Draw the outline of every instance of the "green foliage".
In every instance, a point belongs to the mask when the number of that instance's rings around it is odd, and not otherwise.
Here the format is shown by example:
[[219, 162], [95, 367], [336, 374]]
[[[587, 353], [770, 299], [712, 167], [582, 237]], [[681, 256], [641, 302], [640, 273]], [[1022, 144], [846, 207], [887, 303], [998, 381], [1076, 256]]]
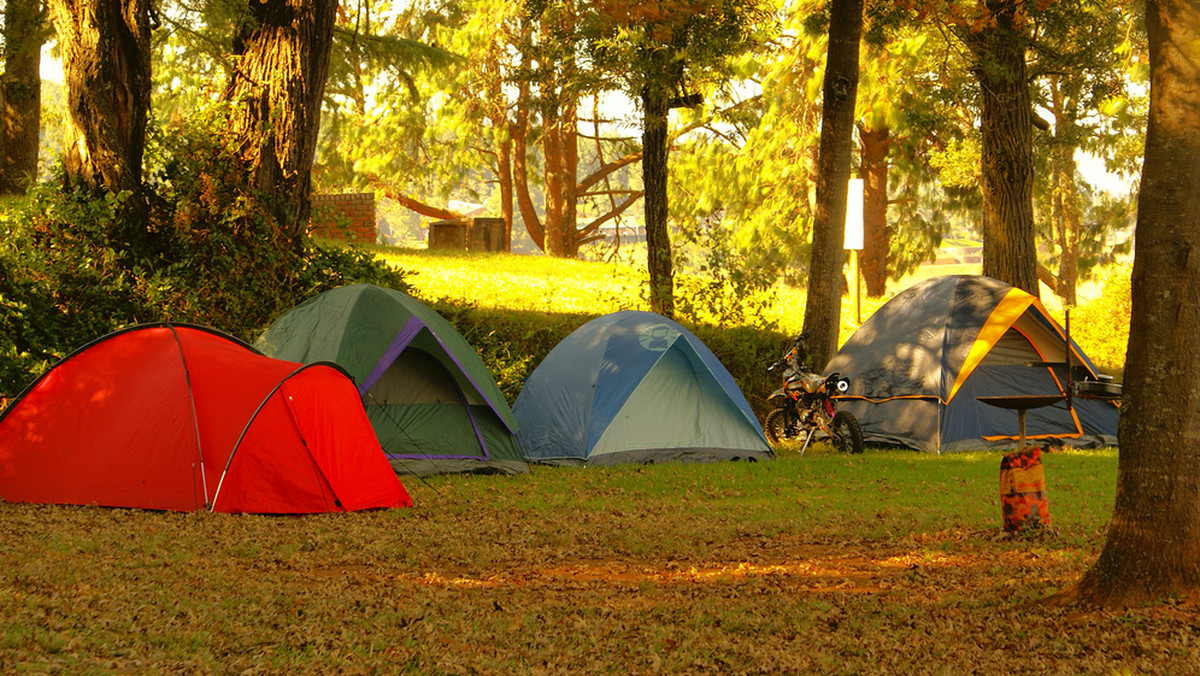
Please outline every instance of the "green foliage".
[[24, 387], [29, 380], [76, 347], [112, 329], [111, 316], [138, 316], [143, 310], [128, 277], [117, 262], [117, 252], [102, 241], [94, 242], [88, 230], [110, 217], [112, 202], [90, 203], [68, 194], [58, 206], [71, 217], [86, 218], [76, 230], [68, 222], [51, 218], [34, 220], [38, 215], [21, 203], [7, 207], [0, 216], [0, 398], [12, 395]]
[[251, 341], [273, 319], [308, 296], [336, 286], [359, 281], [406, 289], [402, 273], [363, 250], [308, 241], [300, 252], [283, 240], [222, 136], [213, 116], [153, 133], [146, 155], [148, 185], [155, 190], [150, 221], [133, 244], [121, 234], [136, 225], [118, 222], [125, 195], [89, 196], [79, 191], [65, 192], [52, 183], [35, 186], [27, 199], [7, 203], [0, 218], [0, 397], [13, 395], [65, 354], [124, 325], [161, 321], [191, 322], [213, 327]]
[[[762, 328], [773, 328], [775, 322], [763, 320], [769, 308], [776, 303], [772, 289], [776, 280], [776, 269], [754, 264], [753, 260], [740, 256], [735, 247], [731, 230], [719, 223], [702, 223], [693, 228], [682, 228], [683, 241], [675, 246], [681, 269], [690, 269], [692, 274], [678, 277], [676, 284], [676, 312], [694, 322], [704, 322], [722, 326], [744, 324], [755, 320]], [[686, 261], [689, 254], [700, 260]]]
[[1071, 337], [1087, 353], [1100, 371], [1120, 378], [1123, 374], [1131, 317], [1131, 264], [1121, 264], [1108, 267], [1098, 275], [1102, 290], [1096, 297], [1071, 311]]

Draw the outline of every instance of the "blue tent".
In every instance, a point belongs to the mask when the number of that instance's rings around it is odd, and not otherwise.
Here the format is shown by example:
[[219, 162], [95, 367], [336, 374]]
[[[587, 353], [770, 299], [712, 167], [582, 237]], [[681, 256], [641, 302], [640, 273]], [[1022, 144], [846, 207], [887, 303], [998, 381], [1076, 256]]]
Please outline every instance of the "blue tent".
[[703, 461], [772, 458], [772, 451], [752, 410], [728, 371], [702, 342], [681, 325], [651, 312], [622, 311], [594, 319], [572, 333], [554, 348], [528, 378], [512, 409], [518, 423], [518, 437], [528, 460], [541, 463], [598, 465], [673, 460]]

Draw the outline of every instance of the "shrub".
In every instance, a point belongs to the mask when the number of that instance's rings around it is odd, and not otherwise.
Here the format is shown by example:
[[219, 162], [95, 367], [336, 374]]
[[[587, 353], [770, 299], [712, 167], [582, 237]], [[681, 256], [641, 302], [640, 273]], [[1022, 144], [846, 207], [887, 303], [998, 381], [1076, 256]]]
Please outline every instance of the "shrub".
[[222, 135], [213, 117], [152, 134], [146, 159], [147, 190], [151, 207], [148, 222], [137, 227], [138, 238], [123, 236], [137, 225], [122, 221], [125, 194], [96, 196], [61, 189], [62, 181], [34, 186], [26, 200], [8, 201], [0, 212], [0, 385], [0, 400], [12, 396], [67, 353], [124, 325], [159, 321], [189, 322], [213, 327], [250, 341], [277, 316], [313, 294], [348, 283], [365, 282], [407, 290], [404, 274], [363, 250], [305, 240], [298, 247], [283, 238]]
[[1071, 336], [1091, 358], [1099, 370], [1119, 377], [1123, 374], [1125, 355], [1128, 342], [1131, 314], [1131, 264], [1113, 265], [1102, 276], [1102, 293], [1090, 301], [1075, 308], [1071, 315]]

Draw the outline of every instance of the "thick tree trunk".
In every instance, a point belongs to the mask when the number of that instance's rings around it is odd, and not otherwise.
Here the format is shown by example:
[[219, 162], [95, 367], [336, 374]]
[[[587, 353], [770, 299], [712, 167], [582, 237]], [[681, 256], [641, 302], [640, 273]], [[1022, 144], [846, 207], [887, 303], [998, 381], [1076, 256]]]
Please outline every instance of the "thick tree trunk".
[[888, 127], [877, 129], [859, 128], [863, 182], [863, 249], [861, 253], [860, 265], [868, 296], [878, 298], [886, 293], [888, 271], [887, 266], [890, 243], [890, 234], [887, 222], [888, 190], [888, 176], [889, 168], [887, 156], [890, 143]]
[[3, 51], [0, 56], [4, 64], [4, 72], [0, 76], [0, 195], [24, 193], [27, 185], [37, 178], [37, 170], [41, 111], [40, 100], [41, 94], [40, 55], [45, 36], [44, 26], [45, 16], [40, 2], [35, 0], [6, 0]]
[[67, 93], [67, 114], [63, 160], [68, 184], [82, 186], [93, 193], [130, 191], [131, 195], [125, 203], [127, 234], [135, 238], [145, 227], [146, 206], [142, 190], [142, 162], [150, 100], [151, 71], [150, 48], [150, 0], [49, 0], [50, 14], [62, 52], [62, 63]]
[[240, 58], [225, 99], [232, 104], [231, 129], [241, 140], [241, 156], [251, 169], [256, 187], [265, 194], [283, 239], [299, 249], [308, 224], [311, 206], [311, 172], [319, 128], [320, 113], [327, 74], [337, 0], [249, 0], [249, 19], [234, 40], [234, 53]]
[[650, 305], [652, 310], [668, 318], [674, 318], [672, 254], [668, 228], [668, 130], [669, 92], [658, 88], [649, 87], [642, 91], [643, 121], [643, 155], [644, 219], [646, 234]]
[[816, 210], [813, 226], [813, 244], [803, 329], [809, 333], [808, 343], [814, 369], [820, 371], [836, 351], [839, 331], [843, 279], [845, 222], [854, 125], [854, 113], [858, 80], [858, 60], [863, 8], [862, 0], [832, 0], [830, 12], [829, 45], [823, 89], [823, 113], [818, 152], [818, 172], [816, 186]]
[[1001, 280], [1039, 297], [1037, 261], [1032, 205], [1032, 103], [1025, 59], [1026, 29], [1017, 26], [1014, 17], [1024, 0], [988, 0], [986, 4], [995, 24], [966, 38], [975, 58], [975, 74], [980, 86], [982, 106], [981, 149], [983, 211], [982, 228], [983, 251], [982, 274]]
[[1200, 167], [1194, 160], [1200, 153], [1200, 10], [1195, 0], [1147, 0], [1146, 23], [1150, 49], [1151, 100], [1138, 211], [1132, 289], [1132, 315], [1119, 434], [1120, 444], [1116, 500], [1106, 542], [1098, 560], [1067, 598], [1091, 605], [1120, 607], [1171, 596], [1200, 594], [1200, 284]]

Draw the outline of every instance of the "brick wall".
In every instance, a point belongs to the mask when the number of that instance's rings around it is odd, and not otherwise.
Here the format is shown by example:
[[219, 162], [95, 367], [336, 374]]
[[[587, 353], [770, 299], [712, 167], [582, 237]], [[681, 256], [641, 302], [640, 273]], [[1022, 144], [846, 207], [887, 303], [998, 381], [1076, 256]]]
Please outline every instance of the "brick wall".
[[312, 199], [312, 210], [309, 231], [311, 235], [359, 243], [375, 243], [377, 239], [377, 231], [373, 193], [347, 193], [343, 194], [326, 194], [314, 195]]

